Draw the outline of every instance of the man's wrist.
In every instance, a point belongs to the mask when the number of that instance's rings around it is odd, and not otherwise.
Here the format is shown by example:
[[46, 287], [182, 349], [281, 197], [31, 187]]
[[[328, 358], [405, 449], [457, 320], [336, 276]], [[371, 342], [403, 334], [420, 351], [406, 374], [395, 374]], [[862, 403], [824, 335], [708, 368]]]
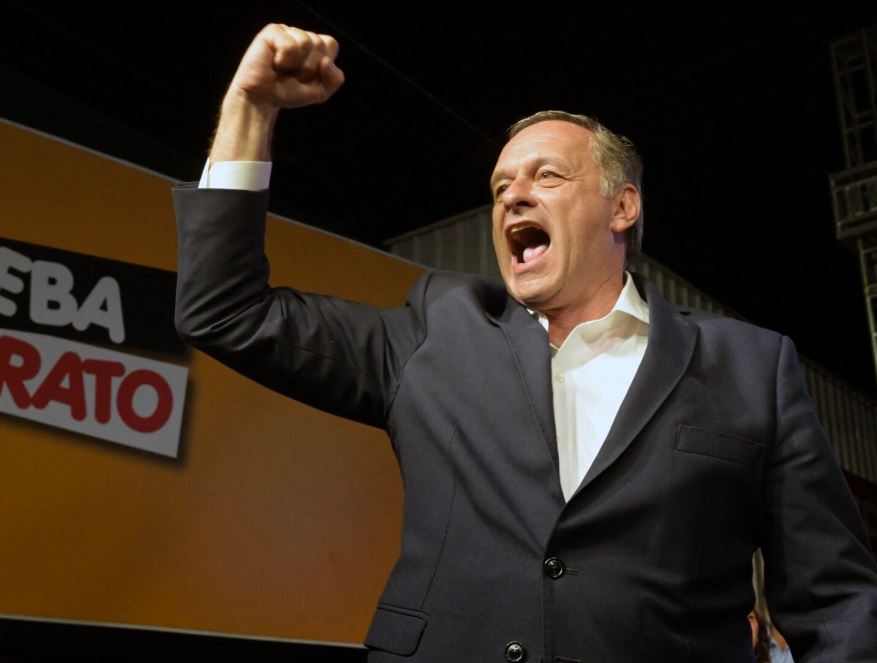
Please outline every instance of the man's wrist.
[[270, 160], [270, 145], [278, 110], [270, 105], [254, 101], [240, 93], [230, 90], [223, 100], [220, 117], [210, 154], [210, 162], [214, 164], [230, 161], [258, 161], [262, 162]]

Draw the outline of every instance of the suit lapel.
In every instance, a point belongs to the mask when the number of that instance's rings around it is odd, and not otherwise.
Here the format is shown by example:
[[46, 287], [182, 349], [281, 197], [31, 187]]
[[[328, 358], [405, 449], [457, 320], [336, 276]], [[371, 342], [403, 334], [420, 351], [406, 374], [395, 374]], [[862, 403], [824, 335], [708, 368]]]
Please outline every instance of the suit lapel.
[[645, 298], [649, 306], [650, 317], [648, 345], [641, 364], [614, 420], [606, 439], [578, 489], [576, 494], [614, 463], [654, 415], [685, 373], [693, 355], [697, 334], [696, 327], [676, 311], [675, 307], [665, 300], [651, 283], [638, 278], [635, 282], [642, 293], [645, 284]]
[[551, 378], [551, 364], [549, 344], [546, 331], [522, 306], [509, 297], [507, 306], [500, 317], [490, 317], [491, 321], [500, 326], [505, 335], [518, 370], [533, 414], [543, 435], [543, 439], [555, 468], [559, 466], [554, 417]]
[[[648, 303], [650, 312], [649, 341], [643, 360], [623, 401], [607, 436], [591, 467], [576, 492], [580, 491], [615, 462], [654, 415], [684, 374], [691, 360], [697, 337], [697, 329], [646, 280], [634, 274], [636, 285]], [[503, 330], [520, 374], [533, 413], [543, 434], [544, 441], [555, 468], [559, 467], [552, 394], [550, 350], [545, 329], [519, 304], [508, 296], [505, 306], [496, 316], [487, 312], [488, 319]]]

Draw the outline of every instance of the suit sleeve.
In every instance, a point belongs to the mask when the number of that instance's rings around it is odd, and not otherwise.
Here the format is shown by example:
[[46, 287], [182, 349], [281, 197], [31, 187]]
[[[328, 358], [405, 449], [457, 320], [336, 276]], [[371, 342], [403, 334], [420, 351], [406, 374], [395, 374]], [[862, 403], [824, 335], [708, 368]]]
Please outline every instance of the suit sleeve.
[[789, 339], [783, 338], [778, 364], [777, 383], [777, 425], [775, 445], [765, 474], [765, 539], [762, 547], [765, 559], [766, 594], [773, 619], [790, 644], [796, 663], [877, 662], [877, 571], [862, 522], [807, 392], [794, 347]]
[[[269, 265], [264, 253], [264, 233], [269, 193], [197, 188], [187, 184], [174, 189], [179, 245], [177, 294], [175, 317], [178, 332], [187, 342], [248, 377], [276, 391], [323, 410], [372, 425], [383, 426], [406, 359], [422, 340], [423, 330], [414, 307], [380, 310], [360, 303], [268, 286]], [[427, 279], [422, 279], [412, 292], [413, 299], [421, 299]]]

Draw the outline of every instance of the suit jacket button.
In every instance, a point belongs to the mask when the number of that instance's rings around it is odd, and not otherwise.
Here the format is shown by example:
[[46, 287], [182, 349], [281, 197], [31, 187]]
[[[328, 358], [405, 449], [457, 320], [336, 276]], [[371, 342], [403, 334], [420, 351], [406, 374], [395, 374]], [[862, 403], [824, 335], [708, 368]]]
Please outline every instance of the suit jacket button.
[[562, 561], [555, 557], [550, 557], [544, 561], [544, 569], [546, 574], [549, 578], [556, 579], [560, 578], [564, 573], [565, 567]]
[[512, 641], [506, 645], [505, 652], [505, 659], [510, 663], [522, 663], [526, 658], [526, 650], [518, 641]]

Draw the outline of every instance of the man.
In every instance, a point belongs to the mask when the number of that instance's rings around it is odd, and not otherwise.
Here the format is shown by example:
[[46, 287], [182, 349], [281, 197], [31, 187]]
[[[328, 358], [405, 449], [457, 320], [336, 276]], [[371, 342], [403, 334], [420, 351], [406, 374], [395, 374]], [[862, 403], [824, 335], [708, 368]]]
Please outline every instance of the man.
[[414, 285], [404, 308], [386, 310], [268, 286], [262, 239], [267, 199], [266, 165], [240, 163], [267, 161], [271, 130], [279, 109], [324, 101], [342, 84], [335, 39], [273, 24], [260, 32], [245, 55], [226, 97], [203, 185], [174, 190], [181, 234], [177, 326], [186, 339], [267, 386], [327, 411], [385, 428], [391, 435], [406, 487], [402, 549], [366, 638], [371, 661], [753, 661], [747, 614], [753, 602], [750, 559], [756, 546], [765, 551], [770, 605], [798, 661], [877, 661], [877, 572], [859, 519], [805, 390], [791, 341], [750, 325], [676, 310], [645, 281], [624, 273], [625, 259], [642, 230], [638, 161], [629, 144], [587, 118], [562, 114], [539, 115], [522, 123], [499, 157], [491, 182], [494, 194], [493, 235], [505, 286], [476, 276], [429, 272]]

